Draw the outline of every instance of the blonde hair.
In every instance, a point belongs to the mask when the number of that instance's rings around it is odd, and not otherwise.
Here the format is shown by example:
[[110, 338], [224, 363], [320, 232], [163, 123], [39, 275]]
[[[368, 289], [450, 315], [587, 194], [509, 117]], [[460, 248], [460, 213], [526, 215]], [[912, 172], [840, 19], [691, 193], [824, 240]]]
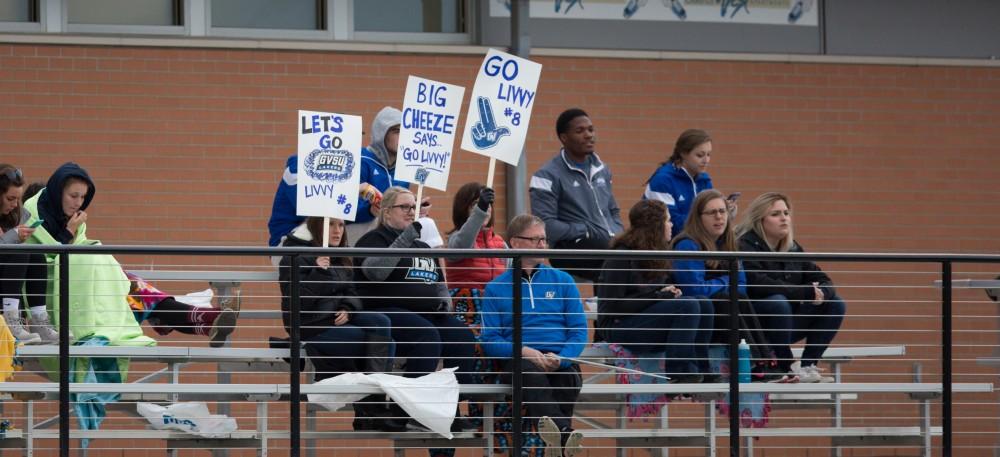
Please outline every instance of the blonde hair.
[[777, 246], [772, 246], [770, 242], [767, 238], [763, 226], [763, 220], [768, 214], [772, 205], [779, 201], [784, 201], [790, 212], [791, 206], [788, 198], [786, 195], [776, 192], [766, 192], [753, 200], [749, 206], [743, 221], [737, 228], [737, 236], [741, 237], [745, 234], [752, 231], [758, 235], [774, 252], [788, 252], [794, 244], [793, 231], [792, 233], [793, 224], [789, 224], [788, 234], [784, 238], [779, 241]]
[[[412, 192], [402, 187], [397, 186], [393, 186], [384, 191], [377, 222], [381, 225], [384, 225], [388, 213], [396, 203], [396, 202], [401, 194], [412, 194]], [[419, 201], [415, 204], [419, 205]]]

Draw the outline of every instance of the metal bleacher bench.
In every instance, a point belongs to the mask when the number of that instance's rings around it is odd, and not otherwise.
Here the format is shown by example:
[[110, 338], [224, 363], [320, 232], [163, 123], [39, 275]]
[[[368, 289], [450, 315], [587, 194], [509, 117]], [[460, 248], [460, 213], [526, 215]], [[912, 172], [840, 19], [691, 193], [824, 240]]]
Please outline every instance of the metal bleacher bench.
[[[73, 384], [70, 390], [120, 392], [124, 401], [170, 401], [212, 399], [222, 401], [256, 401], [258, 411], [256, 431], [237, 431], [224, 439], [209, 440], [179, 433], [143, 430], [141, 436], [166, 440], [168, 449], [195, 448], [257, 448], [259, 455], [267, 455], [267, 440], [288, 438], [288, 430], [272, 430], [268, 427], [267, 406], [269, 401], [288, 400], [288, 384], [228, 384], [229, 373], [237, 371], [288, 372], [288, 349], [166, 347], [144, 348], [106, 347], [73, 347], [70, 355], [130, 357], [144, 361], [166, 363], [169, 367], [130, 384]], [[831, 365], [835, 382], [827, 384], [741, 384], [742, 392], [769, 393], [774, 404], [832, 408], [832, 427], [790, 427], [740, 430], [749, 445], [753, 437], [829, 437], [835, 446], [858, 445], [913, 445], [929, 447], [931, 437], [941, 435], [941, 427], [931, 427], [929, 418], [922, 417], [920, 425], [913, 427], [843, 427], [841, 403], [866, 393], [902, 393], [925, 404], [941, 395], [941, 385], [932, 383], [842, 383], [842, 365], [856, 358], [903, 356], [904, 346], [880, 346], [876, 347], [834, 347], [827, 350], [823, 361]], [[587, 378], [582, 389], [579, 409], [588, 410], [588, 401], [615, 401], [622, 412], [626, 395], [638, 393], [687, 394], [705, 403], [705, 426], [701, 428], [668, 428], [664, 417], [658, 429], [628, 428], [623, 414], [618, 414], [618, 423], [609, 427], [582, 416], [577, 420], [594, 428], [580, 428], [587, 438], [612, 438], [619, 448], [631, 446], [702, 446], [715, 456], [715, 438], [728, 435], [728, 430], [716, 427], [715, 405], [728, 391], [728, 384], [674, 385], [667, 384], [637, 385], [599, 383], [609, 373], [598, 373]], [[490, 456], [493, 450], [493, 436], [468, 433], [456, 434], [456, 441], [447, 441], [435, 434], [423, 433], [390, 434], [378, 432], [316, 431], [313, 419], [317, 408], [312, 405], [302, 436], [304, 440], [327, 439], [391, 439], [398, 455], [407, 447], [483, 447]], [[207, 271], [131, 270], [135, 274], [148, 280], [171, 281], [206, 281], [220, 285], [239, 285], [243, 282], [277, 282], [277, 268], [241, 271]], [[51, 400], [58, 397], [58, 384], [46, 382], [0, 383], [0, 391], [25, 400]], [[214, 362], [219, 364], [219, 384], [179, 384], [180, 369], [185, 363]], [[330, 386], [303, 384], [300, 393], [379, 393], [378, 388], [365, 386]], [[34, 439], [56, 438], [54, 431], [36, 429], [30, 426], [26, 431], [11, 433], [0, 444], [29, 443]], [[461, 385], [461, 392], [500, 399], [511, 391], [507, 385]], [[71, 436], [109, 439], [136, 438], [135, 431], [107, 430], [92, 431], [74, 430]], [[954, 393], [984, 393], [994, 391], [991, 383], [953, 383]], [[55, 355], [56, 346], [27, 346], [18, 353], [25, 358]], [[280, 312], [243, 309], [240, 319], [280, 319]], [[597, 361], [612, 358], [611, 351], [589, 347], [582, 357]], [[171, 375], [170, 383], [155, 382], [167, 374]]]

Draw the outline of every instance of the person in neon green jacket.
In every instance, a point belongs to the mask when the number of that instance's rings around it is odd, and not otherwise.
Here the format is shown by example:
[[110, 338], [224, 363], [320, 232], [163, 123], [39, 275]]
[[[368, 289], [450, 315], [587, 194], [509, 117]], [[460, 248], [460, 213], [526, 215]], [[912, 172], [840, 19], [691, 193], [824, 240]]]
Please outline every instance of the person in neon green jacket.
[[[117, 260], [112, 255], [98, 254], [70, 254], [70, 323], [71, 343], [78, 344], [90, 338], [104, 339], [110, 346], [154, 346], [156, 341], [144, 335], [126, 299], [130, 289], [130, 283]], [[95, 245], [101, 242], [88, 239], [86, 233], [87, 208], [94, 197], [95, 186], [87, 172], [77, 164], [70, 162], [60, 166], [52, 175], [43, 190], [24, 203], [32, 215], [26, 224], [30, 225], [40, 219], [42, 223], [25, 242], [29, 244], [50, 244]], [[58, 326], [59, 294], [59, 255], [46, 253], [48, 269], [48, 285], [47, 290], [49, 311], [53, 322]], [[127, 366], [127, 358], [118, 361], [123, 376]]]

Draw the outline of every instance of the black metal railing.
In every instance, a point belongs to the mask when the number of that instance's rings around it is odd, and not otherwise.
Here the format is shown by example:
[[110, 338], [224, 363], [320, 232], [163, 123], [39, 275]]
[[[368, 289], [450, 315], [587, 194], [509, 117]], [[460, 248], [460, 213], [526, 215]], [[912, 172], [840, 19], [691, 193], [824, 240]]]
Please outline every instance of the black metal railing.
[[[520, 278], [522, 258], [609, 259], [647, 260], [652, 259], [691, 259], [728, 261], [730, 313], [729, 352], [729, 447], [731, 456], [740, 457], [739, 376], [737, 354], [739, 326], [738, 262], [744, 260], [817, 261], [940, 264], [942, 286], [941, 307], [942, 431], [942, 456], [952, 456], [952, 405], [952, 268], [954, 263], [977, 263], [1000, 264], [1000, 255], [976, 254], [884, 253], [801, 253], [638, 251], [609, 250], [605, 251], [434, 249], [434, 257], [449, 259], [484, 257], [511, 259], [515, 278]], [[427, 256], [427, 249], [279, 247], [275, 248], [239, 247], [114, 246], [38, 245], [0, 245], [0, 253], [13, 251], [55, 254], [59, 260], [59, 334], [59, 456], [69, 457], [70, 428], [69, 363], [69, 304], [70, 256], [79, 254], [202, 256], [270, 256], [331, 255], [341, 257], [378, 257]], [[289, 455], [299, 457], [301, 452], [300, 410], [300, 277], [298, 268], [292, 268], [290, 284], [290, 329], [291, 345]], [[521, 282], [516, 280], [512, 282], [513, 353], [512, 400], [512, 448], [522, 448], [521, 412], [523, 401], [521, 393], [522, 301]]]

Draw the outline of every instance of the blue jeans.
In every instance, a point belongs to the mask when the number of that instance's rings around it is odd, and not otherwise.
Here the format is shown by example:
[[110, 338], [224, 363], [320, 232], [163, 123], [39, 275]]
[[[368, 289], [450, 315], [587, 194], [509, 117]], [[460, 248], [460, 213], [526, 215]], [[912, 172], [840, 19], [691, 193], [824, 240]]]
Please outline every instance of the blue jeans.
[[400, 308], [383, 308], [378, 310], [384, 313], [391, 322], [391, 334], [396, 343], [396, 355], [407, 359], [404, 376], [409, 377], [418, 377], [436, 371], [439, 360], [444, 358], [444, 368], [459, 367], [455, 374], [460, 384], [475, 384], [473, 374], [475, 367], [475, 337], [467, 326], [453, 317], [451, 313], [420, 314]]
[[320, 333], [305, 339], [307, 350], [317, 370], [316, 380], [323, 379], [348, 372], [364, 371], [360, 365], [368, 354], [367, 350], [369, 341], [374, 340], [373, 335], [381, 337], [384, 343], [390, 344], [389, 354], [392, 354], [392, 343], [390, 339], [390, 319], [383, 314], [367, 312], [350, 313], [349, 323], [338, 326], [331, 326]]
[[710, 301], [684, 298], [654, 302], [640, 313], [617, 318], [607, 333], [608, 342], [621, 344], [629, 350], [637, 354], [656, 352], [665, 352], [665, 369], [667, 374], [708, 373], [708, 361], [707, 350], [713, 327], [713, 313]]
[[770, 296], [763, 300], [754, 300], [754, 306], [758, 314], [766, 336], [779, 361], [779, 366], [786, 369], [790, 366], [794, 359], [789, 344], [805, 339], [805, 347], [801, 360], [803, 366], [814, 365], [820, 360], [823, 354], [836, 335], [842, 323], [846, 308], [844, 301], [836, 296], [826, 298], [819, 306], [808, 302], [791, 303], [785, 296], [780, 294]]

